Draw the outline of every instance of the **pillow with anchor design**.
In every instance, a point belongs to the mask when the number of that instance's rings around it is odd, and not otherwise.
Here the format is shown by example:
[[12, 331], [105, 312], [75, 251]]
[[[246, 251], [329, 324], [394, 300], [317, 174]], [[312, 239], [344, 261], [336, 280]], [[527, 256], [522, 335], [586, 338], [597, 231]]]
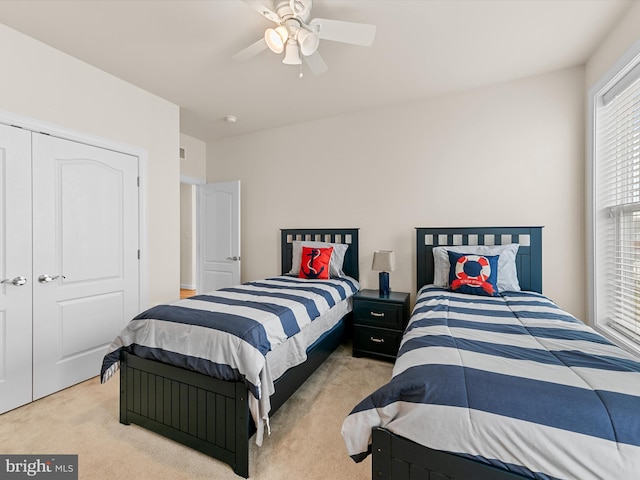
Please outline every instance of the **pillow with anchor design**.
[[455, 292], [475, 295], [494, 296], [498, 295], [498, 287], [497, 283], [498, 271], [498, 255], [492, 256], [473, 254], [459, 253], [448, 251], [450, 265], [449, 278], [449, 285], [451, 290]]
[[344, 277], [346, 276], [342, 270], [344, 260], [349, 244], [324, 242], [318, 241], [303, 241], [297, 240], [292, 242], [292, 267], [289, 273], [291, 275], [298, 276], [301, 263], [301, 250], [303, 246], [325, 248], [332, 247], [333, 251], [330, 264], [330, 277]]
[[333, 247], [324, 248], [303, 246], [301, 250], [301, 259], [298, 277], [300, 278], [315, 279], [330, 279], [330, 263], [333, 251]]

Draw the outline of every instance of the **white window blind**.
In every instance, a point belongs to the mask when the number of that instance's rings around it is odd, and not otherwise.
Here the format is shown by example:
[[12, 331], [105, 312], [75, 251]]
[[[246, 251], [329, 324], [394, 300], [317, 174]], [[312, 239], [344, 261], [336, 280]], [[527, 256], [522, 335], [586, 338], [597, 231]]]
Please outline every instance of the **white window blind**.
[[597, 326], [613, 329], [640, 346], [640, 70], [639, 63], [613, 84], [597, 99], [596, 107], [595, 189], [595, 259], [596, 271], [595, 286], [598, 300], [595, 320]]

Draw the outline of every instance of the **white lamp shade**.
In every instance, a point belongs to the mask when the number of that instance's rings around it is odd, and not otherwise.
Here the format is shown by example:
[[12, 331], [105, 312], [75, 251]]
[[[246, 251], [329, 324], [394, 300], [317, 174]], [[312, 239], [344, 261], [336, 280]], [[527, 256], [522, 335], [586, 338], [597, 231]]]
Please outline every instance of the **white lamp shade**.
[[303, 62], [300, 57], [298, 45], [296, 41], [290, 38], [286, 45], [285, 56], [283, 60], [283, 64], [294, 65], [299, 65]]
[[305, 56], [309, 56], [315, 53], [319, 46], [319, 34], [314, 32], [310, 32], [304, 29], [299, 29], [297, 36], [297, 40], [300, 46], [301, 53]]
[[270, 50], [276, 53], [282, 53], [285, 47], [288, 37], [288, 33], [287, 29], [283, 26], [279, 26], [275, 29], [271, 28], [266, 29], [265, 34], [265, 41]]
[[373, 262], [372, 266], [372, 270], [379, 271], [385, 271], [387, 272], [395, 270], [396, 263], [394, 251], [383, 250], [379, 250], [374, 252]]

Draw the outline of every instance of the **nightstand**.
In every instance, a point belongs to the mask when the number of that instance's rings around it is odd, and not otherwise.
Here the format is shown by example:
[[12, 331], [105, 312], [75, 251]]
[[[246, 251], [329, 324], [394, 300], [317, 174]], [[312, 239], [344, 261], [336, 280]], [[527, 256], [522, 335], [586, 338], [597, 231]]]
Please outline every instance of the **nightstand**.
[[395, 361], [404, 329], [407, 325], [410, 313], [409, 308], [410, 294], [403, 292], [390, 292], [389, 296], [381, 296], [378, 290], [365, 290], [358, 292], [353, 298], [353, 356], [367, 356], [380, 359]]

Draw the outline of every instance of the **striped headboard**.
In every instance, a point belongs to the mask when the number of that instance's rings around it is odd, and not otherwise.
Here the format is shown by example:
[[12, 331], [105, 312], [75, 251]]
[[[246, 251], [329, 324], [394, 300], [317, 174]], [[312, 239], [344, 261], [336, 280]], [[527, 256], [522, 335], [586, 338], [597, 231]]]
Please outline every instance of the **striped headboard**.
[[504, 245], [514, 243], [519, 244], [516, 262], [519, 283], [522, 290], [528, 290], [542, 293], [542, 226], [530, 226], [528, 227], [488, 227], [434, 228], [420, 227], [416, 228], [417, 291], [424, 285], [433, 283], [434, 275], [434, 260], [432, 251], [433, 247], [440, 246], [487, 245]]

